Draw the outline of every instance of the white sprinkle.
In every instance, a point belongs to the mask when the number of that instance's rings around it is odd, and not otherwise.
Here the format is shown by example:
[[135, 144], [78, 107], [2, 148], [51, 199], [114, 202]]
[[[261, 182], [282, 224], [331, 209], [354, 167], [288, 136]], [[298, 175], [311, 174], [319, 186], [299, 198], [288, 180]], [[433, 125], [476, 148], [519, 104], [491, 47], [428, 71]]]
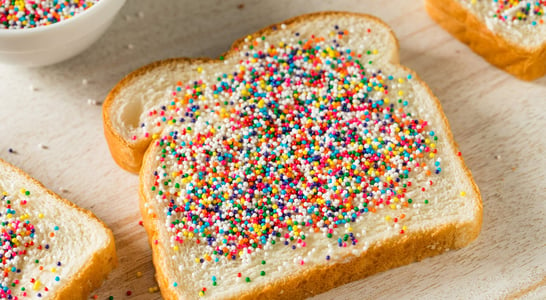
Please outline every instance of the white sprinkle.
[[66, 193], [69, 191], [63, 187], [60, 187], [59, 190], [61, 193]]
[[498, 160], [499, 159], [502, 157], [499, 155], [495, 155], [495, 157], [494, 158]]
[[89, 105], [100, 105], [101, 103], [93, 99], [88, 99], [87, 102]]
[[87, 85], [88, 84], [88, 80], [84, 78], [83, 80], [82, 78], [82, 85]]
[[139, 11], [137, 15], [138, 15], [139, 18], [143, 18], [144, 16], [144, 12], [140, 11]]
[[38, 144], [38, 148], [44, 149], [48, 149], [48, 147], [46, 145], [42, 144]]
[[128, 44], [127, 46], [128, 50], [129, 48], [130, 50], [134, 48], [134, 45], [132, 44]]
[[33, 85], [30, 85], [29, 87], [30, 91], [32, 91], [33, 92], [38, 90], [38, 88]]

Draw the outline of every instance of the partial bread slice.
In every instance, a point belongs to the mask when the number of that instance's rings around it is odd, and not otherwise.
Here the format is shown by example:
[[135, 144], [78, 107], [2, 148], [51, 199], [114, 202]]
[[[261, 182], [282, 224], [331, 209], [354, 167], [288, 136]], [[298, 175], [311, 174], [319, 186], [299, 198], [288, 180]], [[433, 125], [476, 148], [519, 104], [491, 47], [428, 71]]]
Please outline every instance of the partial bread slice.
[[4, 250], [0, 266], [3, 271], [0, 278], [0, 299], [7, 299], [11, 296], [23, 299], [86, 299], [90, 292], [98, 287], [117, 263], [113, 234], [101, 221], [91, 213], [58, 196], [22, 171], [0, 159], [0, 217], [1, 221], [0, 238]]
[[480, 193], [458, 151], [440, 104], [426, 85], [412, 71], [398, 64], [398, 43], [389, 27], [375, 17], [347, 12], [324, 12], [305, 15], [266, 28], [236, 42], [220, 60], [202, 59], [172, 59], [153, 63], [129, 74], [108, 95], [103, 108], [105, 132], [113, 157], [125, 169], [137, 171], [144, 156], [140, 177], [141, 211], [152, 249], [157, 279], [164, 299], [190, 299], [204, 296], [213, 299], [297, 299], [307, 297], [369, 275], [467, 245], [478, 236], [483, 218]]
[[[521, 1], [509, 10], [519, 12], [523, 5], [532, 5], [541, 12], [540, 17], [536, 16], [533, 21], [530, 17], [525, 20], [514, 21], [510, 20], [503, 21], [499, 20], [499, 12], [495, 5], [502, 5], [503, 1], [467, 0], [425, 0], [425, 5], [430, 17], [451, 34], [462, 42], [466, 44], [474, 51], [490, 63], [523, 80], [533, 80], [546, 75], [546, 19], [545, 14], [546, 4], [542, 1]], [[503, 4], [507, 7], [512, 4]]]

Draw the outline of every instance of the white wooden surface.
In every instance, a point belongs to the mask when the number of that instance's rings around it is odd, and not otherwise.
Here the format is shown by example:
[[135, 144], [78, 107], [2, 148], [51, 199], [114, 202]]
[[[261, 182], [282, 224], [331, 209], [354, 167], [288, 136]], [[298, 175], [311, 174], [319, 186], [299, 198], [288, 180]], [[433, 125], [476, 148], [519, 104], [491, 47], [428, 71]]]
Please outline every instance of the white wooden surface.
[[[236, 39], [268, 25], [302, 13], [325, 10], [344, 10], [370, 13], [382, 18], [393, 28], [400, 41], [402, 63], [416, 71], [430, 86], [442, 103], [456, 139], [482, 193], [484, 201], [484, 221], [481, 236], [466, 248], [373, 276], [341, 287], [321, 295], [316, 299], [347, 298], [473, 298], [488, 299], [507, 298], [546, 299], [546, 76], [530, 83], [520, 81], [494, 68], [446, 33], [428, 18], [420, 1], [397, 0], [297, 1], [293, 0], [251, 1], [129, 0], [112, 26], [100, 40], [80, 56], [57, 65], [36, 69], [0, 66], [0, 157], [23, 169], [53, 190], [84, 208], [91, 209], [114, 230], [120, 265], [96, 293], [100, 300], [112, 295], [117, 299], [160, 299], [160, 293], [149, 293], [148, 289], [155, 286], [151, 254], [143, 228], [139, 225], [140, 215], [137, 206], [138, 178], [119, 169], [110, 157], [102, 132], [101, 106], [88, 105], [88, 99], [100, 102], [117, 81], [130, 71], [144, 64], [160, 59], [179, 56], [219, 56]], [[8, 153], [11, 147], [18, 153]]]

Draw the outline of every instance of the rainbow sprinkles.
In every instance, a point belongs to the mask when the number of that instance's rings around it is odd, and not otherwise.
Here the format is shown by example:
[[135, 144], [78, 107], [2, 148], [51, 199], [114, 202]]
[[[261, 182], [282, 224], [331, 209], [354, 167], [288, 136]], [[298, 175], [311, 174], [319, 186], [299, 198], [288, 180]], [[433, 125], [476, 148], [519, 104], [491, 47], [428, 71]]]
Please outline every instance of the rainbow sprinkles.
[[468, 6], [484, 6], [488, 8], [488, 13], [487, 17], [491, 18], [491, 20], [510, 26], [514, 24], [525, 24], [531, 26], [544, 25], [544, 15], [546, 4], [546, 0], [461, 0]]
[[[139, 134], [132, 139], [154, 137], [158, 167], [154, 174], [155, 181], [151, 189], [157, 203], [164, 205], [165, 223], [170, 236], [169, 246], [178, 253], [190, 242], [200, 249], [200, 255], [186, 259], [214, 270], [215, 264], [224, 266], [231, 261], [259, 266], [268, 264], [262, 254], [277, 246], [302, 253], [292, 264], [305, 265], [316, 250], [307, 244], [325, 238], [332, 247], [366, 249], [358, 239], [365, 231], [354, 231], [353, 226], [382, 211], [382, 226], [403, 236], [410, 229], [405, 225], [406, 215], [431, 201], [421, 195], [441, 175], [442, 167], [437, 147], [438, 137], [427, 121], [418, 117], [418, 112], [412, 108], [414, 93], [407, 82], [415, 79], [411, 73], [392, 75], [376, 66], [373, 59], [381, 55], [377, 49], [354, 50], [344, 46], [343, 41], [351, 34], [350, 30], [334, 26], [329, 36], [302, 36], [297, 32], [293, 33], [294, 40], [271, 43], [265, 37], [245, 39], [248, 44], [229, 58], [238, 62], [232, 72], [218, 73], [211, 82], [205, 75], [190, 82], [178, 82], [166, 102], [149, 110], [142, 120]], [[196, 292], [203, 297], [209, 289], [222, 285], [220, 276], [213, 274], [209, 282]], [[268, 276], [263, 270], [251, 276], [240, 272], [231, 275], [249, 283], [253, 282], [253, 276]], [[320, 259], [329, 261], [335, 259], [330, 253]], [[197, 67], [198, 75], [205, 71]], [[183, 283], [173, 282], [174, 287]]]
[[49, 258], [45, 259], [49, 254], [50, 247], [49, 243], [54, 239], [60, 226], [49, 224], [40, 224], [41, 219], [45, 216], [41, 213], [36, 213], [32, 208], [32, 197], [31, 192], [25, 189], [21, 189], [21, 196], [9, 195], [6, 191], [0, 194], [1, 211], [0, 216], [1, 228], [0, 226], [1, 259], [0, 268], [2, 272], [0, 283], [0, 299], [16, 300], [37, 297], [37, 298], [48, 297], [49, 288], [54, 286], [44, 284], [48, 282], [54, 285], [61, 280], [62, 263]]
[[11, 0], [0, 0], [0, 29], [15, 29], [32, 28], [50, 25], [69, 19], [82, 12], [90, 8], [101, 0]]

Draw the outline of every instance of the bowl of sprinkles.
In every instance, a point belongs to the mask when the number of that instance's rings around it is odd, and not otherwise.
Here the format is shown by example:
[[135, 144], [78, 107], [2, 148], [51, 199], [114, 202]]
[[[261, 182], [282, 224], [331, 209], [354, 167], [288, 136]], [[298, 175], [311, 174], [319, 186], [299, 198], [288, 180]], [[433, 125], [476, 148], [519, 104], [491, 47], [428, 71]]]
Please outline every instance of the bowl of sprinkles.
[[124, 4], [125, 0], [0, 0], [0, 63], [5, 64], [35, 67], [53, 64], [70, 58], [82, 52], [97, 40], [106, 30], [112, 22], [117, 13]]

